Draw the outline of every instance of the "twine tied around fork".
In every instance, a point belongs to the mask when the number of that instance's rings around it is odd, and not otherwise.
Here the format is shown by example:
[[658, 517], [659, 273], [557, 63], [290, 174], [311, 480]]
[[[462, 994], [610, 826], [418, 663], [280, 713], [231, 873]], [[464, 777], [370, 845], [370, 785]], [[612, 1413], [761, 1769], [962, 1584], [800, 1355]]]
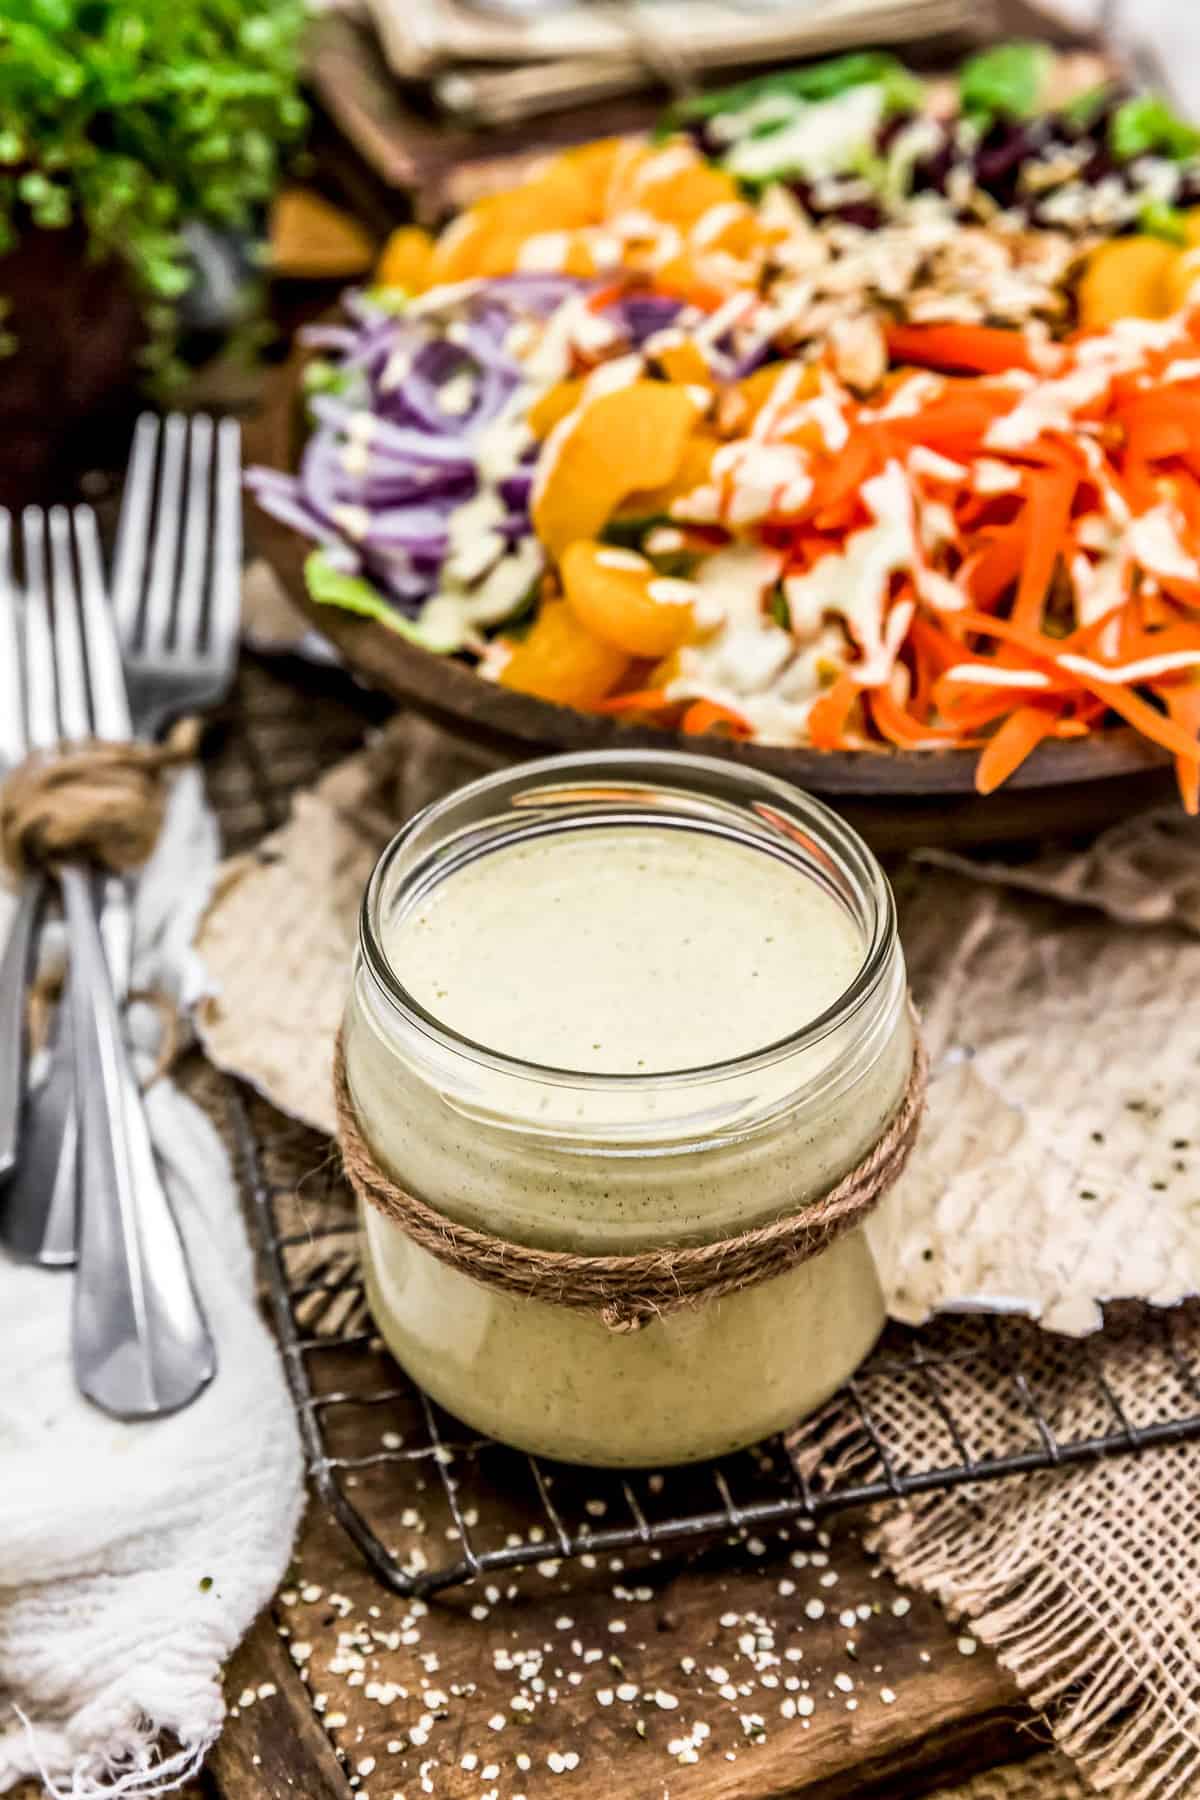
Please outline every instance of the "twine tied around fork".
[[[170, 1073], [184, 1046], [184, 1036], [179, 1009], [171, 995], [158, 988], [131, 989], [125, 996], [127, 1005], [141, 1004], [151, 1008], [158, 1016], [160, 1035], [151, 1068], [140, 1082], [143, 1094]], [[54, 1011], [64, 1000], [64, 975], [62, 970], [39, 971], [30, 984], [27, 999], [26, 1015], [29, 1049], [33, 1055], [44, 1049], [49, 1040]]]
[[339, 1141], [345, 1172], [358, 1198], [375, 1206], [411, 1240], [446, 1265], [498, 1291], [591, 1314], [613, 1332], [626, 1334], [686, 1307], [712, 1301], [781, 1275], [821, 1253], [843, 1234], [861, 1225], [904, 1169], [916, 1139], [925, 1099], [929, 1063], [918, 1032], [907, 1084], [897, 1111], [862, 1159], [825, 1194], [806, 1202], [799, 1211], [726, 1239], [694, 1245], [670, 1246], [624, 1255], [588, 1255], [534, 1248], [457, 1222], [400, 1186], [380, 1167], [362, 1133], [351, 1100], [340, 1033], [335, 1047], [334, 1092]]
[[56, 751], [34, 751], [6, 777], [0, 789], [0, 858], [18, 878], [37, 868], [52, 871], [59, 864], [80, 859], [121, 875], [141, 866], [151, 855], [162, 827], [166, 803], [165, 774], [194, 759], [202, 727], [194, 718], [179, 721], [162, 744], [87, 740]]

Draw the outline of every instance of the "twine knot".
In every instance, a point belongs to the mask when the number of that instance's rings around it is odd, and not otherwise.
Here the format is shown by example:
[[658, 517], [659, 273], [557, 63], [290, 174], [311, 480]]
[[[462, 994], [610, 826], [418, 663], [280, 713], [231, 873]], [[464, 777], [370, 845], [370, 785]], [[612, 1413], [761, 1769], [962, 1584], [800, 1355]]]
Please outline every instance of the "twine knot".
[[16, 876], [76, 860], [87, 861], [121, 875], [148, 861], [162, 827], [166, 804], [165, 773], [193, 759], [199, 742], [200, 726], [194, 719], [180, 720], [162, 745], [88, 740], [54, 752], [33, 752], [6, 778], [0, 791], [0, 857]]
[[508, 1294], [589, 1313], [614, 1333], [630, 1333], [684, 1308], [715, 1300], [785, 1273], [821, 1253], [845, 1233], [861, 1225], [903, 1171], [915, 1142], [924, 1104], [929, 1064], [918, 1033], [906, 1089], [896, 1112], [858, 1164], [827, 1192], [795, 1212], [732, 1237], [697, 1245], [670, 1246], [627, 1255], [586, 1255], [535, 1248], [459, 1223], [400, 1186], [380, 1166], [361, 1131], [351, 1100], [340, 1033], [335, 1047], [334, 1092], [339, 1142], [347, 1178], [359, 1199], [376, 1207], [422, 1249], [478, 1282]]

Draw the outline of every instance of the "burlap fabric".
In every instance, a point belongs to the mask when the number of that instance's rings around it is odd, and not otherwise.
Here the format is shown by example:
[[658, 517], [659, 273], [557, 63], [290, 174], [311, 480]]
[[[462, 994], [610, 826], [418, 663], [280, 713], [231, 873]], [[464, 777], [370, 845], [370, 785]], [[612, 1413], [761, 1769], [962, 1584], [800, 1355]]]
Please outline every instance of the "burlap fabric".
[[[1100, 1300], [1128, 1295], [1170, 1304], [1200, 1290], [1200, 1133], [1193, 1096], [1200, 1059], [1200, 835], [1173, 818], [1118, 828], [1086, 855], [1042, 858], [1015, 871], [915, 859], [896, 871], [906, 949], [933, 1065], [926, 1128], [907, 1172], [869, 1225], [892, 1313], [911, 1320], [955, 1302], [1023, 1310], [1056, 1329], [1034, 1335], [1038, 1397], [1061, 1438], [1113, 1431], [1114, 1417], [1092, 1373], [1086, 1336], [1101, 1325]], [[1200, 1793], [1200, 1446], [1182, 1446], [929, 1498], [874, 1522], [880, 1553], [900, 1578], [928, 1589], [999, 1653], [1087, 1782], [1133, 1800]], [[330, 1069], [363, 885], [382, 841], [419, 804], [496, 763], [487, 753], [406, 718], [299, 797], [290, 823], [251, 855], [231, 860], [201, 943], [220, 990], [202, 1025], [213, 1059], [252, 1080], [284, 1110], [332, 1132]], [[1141, 1317], [1109, 1319], [1106, 1365], [1116, 1398], [1131, 1422], [1200, 1406], [1200, 1307], [1172, 1311], [1176, 1361]], [[888, 1401], [889, 1447], [902, 1466], [958, 1459], [937, 1411], [907, 1382]], [[974, 1455], [993, 1449], [1012, 1402], [972, 1385], [968, 1364], [939, 1373]], [[961, 1800], [1072, 1798], [1081, 1787], [1053, 1762], [1048, 1786], [970, 1787]], [[273, 957], [247, 957], [245, 945], [268, 942]], [[820, 1422], [825, 1457], [838, 1420]]]
[[1005, 1765], [978, 1775], [962, 1786], [951, 1789], [940, 1788], [928, 1796], [926, 1800], [1084, 1800], [1089, 1790], [1082, 1779], [1064, 1758], [1051, 1753], [1032, 1757], [1027, 1762]]

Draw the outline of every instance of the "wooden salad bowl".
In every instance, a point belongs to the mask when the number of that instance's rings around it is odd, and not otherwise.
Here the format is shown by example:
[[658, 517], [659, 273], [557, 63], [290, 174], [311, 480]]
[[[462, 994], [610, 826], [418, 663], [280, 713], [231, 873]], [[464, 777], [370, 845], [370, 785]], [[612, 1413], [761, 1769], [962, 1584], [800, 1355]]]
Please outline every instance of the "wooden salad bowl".
[[[313, 544], [252, 505], [251, 541], [273, 568], [290, 599], [362, 680], [449, 727], [520, 759], [552, 752], [628, 748], [663, 748], [726, 758], [767, 771], [825, 799], [880, 852], [902, 851], [924, 846], [966, 846], [1091, 833], [1146, 805], [1171, 797], [1175, 782], [1169, 756], [1127, 727], [1107, 729], [1080, 739], [1044, 741], [1000, 790], [983, 797], [973, 788], [977, 751], [954, 748], [912, 752], [885, 747], [839, 752], [738, 741], [711, 734], [699, 737], [551, 703], [486, 681], [464, 659], [440, 656], [413, 645], [378, 623], [310, 600], [302, 571]], [[249, 435], [250, 459], [294, 472], [305, 435], [302, 376], [308, 353], [297, 350], [270, 382], [263, 411]]]

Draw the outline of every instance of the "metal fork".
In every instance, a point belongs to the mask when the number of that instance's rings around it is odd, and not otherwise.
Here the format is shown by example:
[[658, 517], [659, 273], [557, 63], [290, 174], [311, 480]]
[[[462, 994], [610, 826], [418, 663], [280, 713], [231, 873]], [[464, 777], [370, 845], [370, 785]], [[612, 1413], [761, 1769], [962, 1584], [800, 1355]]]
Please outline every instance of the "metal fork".
[[[100, 925], [93, 873], [79, 865], [67, 865], [59, 872], [71, 958], [70, 1000], [80, 1140], [79, 1264], [74, 1293], [73, 1354], [77, 1385], [88, 1398], [119, 1418], [149, 1417], [177, 1410], [196, 1396], [215, 1372], [215, 1353], [190, 1277], [182, 1241], [158, 1170], [139, 1088], [127, 1051]], [[63, 742], [95, 734], [112, 739], [132, 736], [119, 653], [99, 566], [87, 547], [94, 542], [94, 522], [89, 508], [53, 509], [49, 518], [52, 551], [49, 593], [27, 593], [24, 660], [31, 735], [43, 742], [57, 730]], [[115, 917], [125, 885], [108, 883], [104, 909]]]
[[[76, 1261], [77, 1171], [77, 1124], [74, 1100], [74, 1053], [67, 995], [53, 1015], [45, 1076], [31, 1092], [23, 1093], [26, 1072], [23, 1058], [15, 1065], [19, 1152], [8, 1179], [0, 1219], [0, 1238], [15, 1258], [49, 1267], [68, 1267]], [[64, 515], [55, 514], [48, 557], [45, 514], [32, 506], [22, 514], [24, 629], [37, 640], [47, 624], [47, 570], [62, 558]], [[32, 750], [51, 752], [59, 741], [60, 719], [53, 692], [37, 684], [37, 672], [46, 665], [45, 645], [35, 641], [31, 661], [35, 684], [23, 698], [18, 692], [13, 716]], [[98, 579], [100, 550], [90, 513], [90, 529], [79, 533], [79, 553]], [[12, 673], [19, 686], [23, 649], [19, 636], [13, 639]], [[45, 891], [42, 877], [29, 877], [24, 890], [36, 901]], [[0, 557], [0, 580], [15, 594], [10, 560]], [[11, 518], [0, 514], [0, 538], [7, 549], [11, 539]], [[21, 981], [18, 1004], [23, 1011], [25, 982]]]
[[136, 735], [153, 738], [174, 718], [223, 698], [235, 667], [240, 616], [241, 546], [240, 428], [235, 420], [225, 418], [216, 428], [208, 415], [170, 415], [163, 424], [153, 413], [139, 418], [115, 547], [112, 593]]
[[[31, 875], [20, 886], [0, 963], [0, 1181], [10, 1177], [17, 1166], [26, 1060], [25, 1013], [27, 978], [44, 887], [41, 877]], [[27, 746], [21, 690], [21, 621], [18, 596], [12, 573], [10, 514], [0, 511], [0, 776], [22, 759]], [[7, 1241], [12, 1212], [9, 1203], [0, 1206], [0, 1235]]]
[[[147, 413], [138, 421], [119, 525], [113, 587], [133, 729], [124, 710], [114, 732], [100, 731], [101, 736], [152, 738], [172, 719], [224, 697], [235, 667], [239, 626], [241, 542], [240, 429], [233, 419], [216, 426], [208, 415], [158, 417]], [[0, 1236], [14, 1255], [47, 1266], [67, 1266], [75, 1261], [75, 1160], [74, 1067], [69, 1006], [58, 1009], [47, 1074], [19, 1112], [24, 1066], [24, 980], [40, 885], [25, 895], [0, 973], [0, 1180], [4, 1174], [7, 1094], [13, 1094], [8, 1155], [15, 1164], [18, 1130], [22, 1155], [0, 1214]], [[116, 999], [125, 999], [130, 963], [129, 908], [117, 883], [107, 884], [101, 922]], [[94, 583], [101, 580], [99, 543], [90, 511], [76, 512], [76, 542]], [[44, 554], [37, 531], [26, 547], [27, 578], [36, 587], [44, 578]], [[3, 562], [0, 558], [0, 608], [2, 603]]]

